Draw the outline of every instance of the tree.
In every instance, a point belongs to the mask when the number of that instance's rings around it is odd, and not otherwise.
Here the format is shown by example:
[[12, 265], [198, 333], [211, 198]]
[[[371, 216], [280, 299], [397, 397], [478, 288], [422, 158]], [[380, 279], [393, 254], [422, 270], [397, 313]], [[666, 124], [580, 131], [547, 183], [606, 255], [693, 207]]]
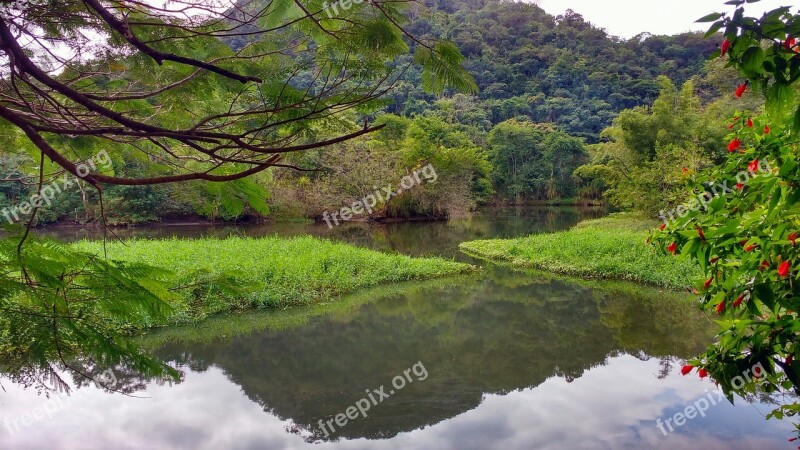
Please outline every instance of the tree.
[[526, 121], [512, 119], [496, 125], [489, 134], [489, 152], [493, 170], [492, 177], [499, 193], [511, 200], [520, 203], [529, 200], [553, 200], [570, 197], [576, 193], [577, 183], [572, 174], [577, 167], [585, 161], [586, 155], [583, 141], [556, 130], [550, 124], [536, 124]]
[[724, 141], [726, 118], [719, 117], [715, 104], [704, 107], [695, 92], [695, 82], [688, 81], [680, 89], [668, 78], [662, 76], [659, 80], [662, 90], [650, 108], [640, 107], [623, 111], [602, 134], [603, 142], [590, 146], [591, 162], [579, 168], [575, 174], [586, 180], [600, 180], [606, 188], [605, 196], [611, 204], [618, 207], [639, 210], [655, 218], [661, 211], [673, 208], [683, 200], [685, 180], [687, 176], [709, 166], [721, 156], [720, 149]]
[[[701, 377], [710, 374], [732, 402], [734, 393], [741, 395], [786, 391], [793, 396], [800, 394], [800, 333], [800, 293], [797, 239], [800, 234], [800, 213], [797, 206], [800, 199], [800, 112], [795, 93], [800, 75], [800, 54], [794, 36], [800, 35], [800, 15], [792, 14], [789, 7], [772, 10], [759, 19], [744, 16], [745, 0], [736, 0], [733, 14], [714, 13], [700, 20], [712, 23], [710, 35], [724, 29], [725, 38], [716, 56], [725, 58], [729, 66], [737, 69], [740, 79], [729, 82], [739, 86], [731, 96], [744, 97], [747, 90], [760, 91], [766, 99], [766, 116], [749, 117], [739, 112], [733, 114], [727, 157], [714, 169], [689, 180], [692, 196], [703, 201], [679, 214], [650, 237], [661, 251], [684, 255], [697, 261], [705, 274], [705, 280], [697, 283], [703, 309], [717, 317], [721, 330], [716, 342], [682, 369], [686, 375], [697, 367]], [[768, 417], [795, 416], [800, 410], [800, 404], [790, 402], [773, 411]], [[728, 190], [718, 189], [727, 184]]]
[[[96, 188], [100, 199], [105, 185], [142, 186], [196, 180], [233, 183], [206, 192], [233, 213], [241, 212], [245, 202], [265, 208], [265, 191], [244, 179], [272, 167], [293, 167], [280, 161], [284, 155], [347, 141], [380, 129], [365, 122], [361, 128], [318, 140], [314, 129], [338, 122], [336, 115], [347, 110], [370, 112], [381, 104], [377, 101], [413, 61], [402, 58], [415, 46], [413, 62], [422, 67], [421, 86], [434, 93], [449, 87], [473, 93], [477, 85], [461, 66], [462, 57], [454, 45], [443, 41], [418, 39], [406, 30], [403, 2], [339, 3], [331, 15], [324, 1], [241, 1], [226, 9], [214, 1], [172, 1], [160, 6], [145, 2], [115, 0], [7, 1], [0, 6], [0, 129], [6, 149], [29, 155], [33, 163], [21, 171], [35, 174], [37, 201], [33, 203], [28, 225], [34, 222], [46, 183], [65, 172]], [[82, 373], [69, 356], [79, 350], [99, 365], [127, 364], [137, 369], [175, 376], [176, 372], [119, 340], [114, 330], [132, 317], [161, 317], [174, 290], [187, 287], [165, 285], [163, 274], [151, 268], [108, 261], [101, 256], [81, 253], [56, 243], [31, 240], [29, 226], [13, 239], [0, 240], [0, 337], [13, 346], [0, 346], [0, 352], [11, 352], [12, 372], [26, 380], [36, 380], [40, 371], [57, 380], [51, 360]], [[114, 161], [132, 155], [152, 169], [138, 171], [139, 177], [120, 176], [112, 169], [102, 171], [83, 163], [105, 149]], [[223, 276], [213, 280], [198, 273], [196, 286], [218, 289], [237, 285]]]
[[[23, 147], [32, 148], [74, 176], [80, 176], [72, 151], [83, 157], [99, 148], [132, 149], [175, 169], [175, 174], [132, 179], [101, 173], [84, 174], [81, 178], [93, 185], [109, 184], [142, 185], [191, 180], [232, 181], [279, 165], [282, 154], [335, 144], [376, 130], [367, 124], [361, 129], [322, 141], [305, 140], [303, 133], [310, 122], [327, 120], [334, 112], [356, 108], [368, 109], [370, 102], [382, 96], [402, 72], [389, 63], [410, 50], [404, 36], [416, 45], [416, 60], [423, 68], [424, 86], [437, 91], [449, 84], [468, 92], [476, 87], [460, 66], [461, 56], [451, 43], [422, 41], [404, 32], [402, 9], [395, 4], [363, 3], [327, 15], [322, 2], [240, 2], [225, 11], [205, 2], [175, 1], [162, 8], [138, 2], [87, 0], [50, 3], [20, 2], [4, 4], [0, 18], [0, 46], [5, 58], [0, 113], [4, 133], [14, 135]], [[56, 47], [73, 49], [67, 56], [57, 52]]]
[[[465, 65], [475, 77], [481, 91], [475, 102], [491, 114], [488, 118], [493, 126], [521, 115], [536, 123], [553, 123], [560, 129], [589, 143], [596, 143], [600, 134], [622, 110], [651, 104], [659, 93], [658, 75], [668, 75], [678, 86], [704, 71], [704, 62], [716, 50], [715, 43], [704, 39], [702, 33], [687, 33], [675, 36], [641, 36], [625, 41], [609, 35], [574, 13], [557, 18], [531, 2], [451, 0], [439, 7], [449, 12], [415, 17], [409, 26], [416, 33], [451, 38], [466, 56]], [[390, 94], [397, 100], [389, 112], [410, 116], [438, 108], [438, 99], [424, 95], [418, 87], [420, 78], [414, 68], [410, 68], [405, 81]], [[465, 118], [473, 123], [479, 116]]]

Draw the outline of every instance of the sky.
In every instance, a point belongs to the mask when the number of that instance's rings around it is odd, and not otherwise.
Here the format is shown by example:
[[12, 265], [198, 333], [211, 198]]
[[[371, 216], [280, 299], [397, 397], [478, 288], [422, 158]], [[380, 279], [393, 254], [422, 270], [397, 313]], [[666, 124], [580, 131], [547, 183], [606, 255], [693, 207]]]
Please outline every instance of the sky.
[[[706, 31], [709, 24], [700, 24], [694, 23], [697, 19], [713, 12], [733, 11], [733, 6], [724, 5], [725, 0], [528, 0], [537, 4], [552, 15], [563, 14], [567, 9], [571, 9], [582, 15], [586, 20], [599, 27], [604, 28], [612, 35], [630, 38], [642, 32], [649, 32], [653, 34], [676, 34], [687, 31], [698, 30]], [[797, 5], [797, 0], [763, 0], [746, 6], [746, 15], [758, 17], [765, 11], [778, 7]]]

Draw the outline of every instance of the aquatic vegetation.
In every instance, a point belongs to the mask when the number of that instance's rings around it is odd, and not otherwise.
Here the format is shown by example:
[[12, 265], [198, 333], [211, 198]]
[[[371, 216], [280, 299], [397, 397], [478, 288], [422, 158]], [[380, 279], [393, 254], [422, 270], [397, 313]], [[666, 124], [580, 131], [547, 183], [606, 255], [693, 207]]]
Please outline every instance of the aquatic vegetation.
[[677, 289], [690, 287], [700, 274], [700, 269], [696, 264], [681, 258], [659, 254], [646, 246], [647, 230], [655, 229], [657, 223], [632, 214], [615, 214], [605, 218], [583, 222], [568, 231], [555, 233], [534, 235], [522, 238], [503, 240], [481, 240], [462, 243], [460, 249], [465, 253], [480, 258], [508, 264], [514, 267], [538, 269], [556, 273], [592, 278], [618, 279]]
[[[232, 237], [224, 239], [194, 239], [135, 240], [107, 243], [105, 250], [109, 259], [150, 265], [172, 271], [172, 285], [182, 288], [171, 305], [174, 311], [166, 324], [149, 324], [150, 326], [192, 322], [220, 312], [257, 307], [283, 307], [307, 304], [386, 283], [415, 280], [424, 280], [474, 271], [475, 267], [438, 258], [414, 258], [402, 255], [388, 254], [344, 244], [310, 237], [284, 238], [275, 237], [255, 238]], [[103, 243], [84, 241], [74, 245], [80, 250], [103, 255]]]

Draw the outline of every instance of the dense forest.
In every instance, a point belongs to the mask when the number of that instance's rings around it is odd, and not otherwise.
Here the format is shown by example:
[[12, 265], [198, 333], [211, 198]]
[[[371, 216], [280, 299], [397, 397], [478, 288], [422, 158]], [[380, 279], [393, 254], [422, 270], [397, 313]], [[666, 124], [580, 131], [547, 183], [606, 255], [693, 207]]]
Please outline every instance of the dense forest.
[[[457, 0], [431, 3], [428, 8], [414, 7], [408, 27], [415, 35], [451, 39], [466, 58], [464, 63], [480, 89], [475, 96], [447, 90], [436, 96], [424, 93], [421, 68], [412, 64], [388, 93], [383, 111], [339, 114], [313, 129], [302, 130], [308, 139], [324, 139], [343, 129], [357, 130], [364, 121], [387, 125], [380, 132], [315, 151], [292, 155], [285, 162], [294, 168], [276, 168], [228, 185], [196, 181], [182, 186], [111, 186], [105, 191], [103, 208], [109, 223], [125, 224], [201, 216], [210, 220], [320, 218], [388, 184], [399, 184], [404, 176], [429, 164], [437, 170], [437, 180], [377, 203], [364, 218], [409, 217], [442, 218], [466, 213], [479, 205], [494, 203], [561, 203], [610, 201], [621, 206], [631, 206], [629, 198], [637, 198], [639, 185], [625, 188], [609, 174], [607, 147], [632, 116], [651, 114], [658, 99], [683, 86], [693, 114], [731, 88], [734, 81], [708, 75], [706, 59], [716, 50], [717, 42], [696, 32], [671, 36], [640, 35], [626, 41], [590, 24], [572, 10], [554, 17], [532, 3]], [[78, 180], [60, 195], [59, 200], [38, 213], [38, 223], [61, 221], [88, 222], [99, 221], [101, 210], [98, 195]], [[1, 189], [0, 206], [13, 217], [34, 188], [30, 180], [16, 179], [19, 166], [33, 163], [23, 157], [4, 155], [0, 160]], [[116, 175], [142, 177], [159, 165], [119, 151], [112, 162]], [[645, 150], [636, 147], [630, 151], [649, 155], [638, 163], [657, 161], [655, 141]], [[658, 147], [686, 145], [687, 138], [669, 135]], [[722, 139], [721, 131], [704, 138], [708, 151]], [[411, 63], [412, 56], [402, 56], [396, 64]], [[157, 170], [168, 174], [172, 169], [166, 166]]]
[[[673, 36], [654, 36], [643, 34], [626, 41], [613, 36], [589, 23], [579, 13], [569, 10], [563, 15], [552, 16], [534, 4], [512, 2], [456, 0], [431, 4], [439, 14], [415, 18], [411, 28], [418, 34], [431, 34], [453, 40], [467, 59], [466, 65], [481, 90], [474, 102], [482, 114], [464, 112], [458, 116], [459, 122], [485, 129], [509, 119], [524, 115], [537, 123], [552, 123], [565, 131], [590, 143], [597, 142], [600, 133], [622, 110], [652, 103], [661, 89], [656, 78], [666, 74], [679, 85], [702, 72], [706, 59], [716, 50], [717, 42], [704, 39], [702, 33], [690, 33]], [[388, 110], [400, 114], [422, 113], [431, 109], [431, 98], [425, 96], [419, 86], [419, 72], [412, 70], [404, 83], [392, 92], [395, 103]]]

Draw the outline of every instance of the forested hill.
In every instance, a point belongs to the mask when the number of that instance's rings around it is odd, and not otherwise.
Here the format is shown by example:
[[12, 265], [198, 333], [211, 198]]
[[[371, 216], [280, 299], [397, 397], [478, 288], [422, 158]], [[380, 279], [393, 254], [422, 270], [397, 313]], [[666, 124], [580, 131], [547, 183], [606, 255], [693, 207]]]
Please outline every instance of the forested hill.
[[[673, 36], [653, 36], [645, 34], [626, 40], [615, 37], [585, 21], [580, 14], [569, 11], [564, 15], [552, 16], [534, 4], [497, 0], [427, 0], [437, 13], [412, 15], [410, 30], [418, 36], [432, 35], [453, 40], [468, 59], [467, 66], [480, 86], [479, 105], [470, 104], [468, 117], [458, 117], [461, 121], [487, 129], [492, 125], [517, 116], [528, 116], [535, 122], [552, 122], [572, 134], [592, 142], [622, 109], [652, 103], [659, 91], [657, 76], [666, 75], [679, 85], [701, 71], [705, 61], [719, 43], [698, 33], [689, 33]], [[390, 107], [391, 112], [405, 115], [431, 108], [432, 98], [426, 96], [420, 87], [419, 72], [412, 71], [393, 93], [395, 104]], [[486, 110], [485, 116], [474, 112], [474, 105]]]

